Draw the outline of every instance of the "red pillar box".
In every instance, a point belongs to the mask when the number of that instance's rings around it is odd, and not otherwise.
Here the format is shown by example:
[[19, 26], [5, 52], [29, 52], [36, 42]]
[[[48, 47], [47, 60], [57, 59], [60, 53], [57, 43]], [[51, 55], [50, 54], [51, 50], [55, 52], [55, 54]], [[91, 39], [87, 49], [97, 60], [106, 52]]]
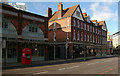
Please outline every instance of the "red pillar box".
[[31, 64], [31, 49], [29, 48], [24, 48], [22, 51], [22, 64]]

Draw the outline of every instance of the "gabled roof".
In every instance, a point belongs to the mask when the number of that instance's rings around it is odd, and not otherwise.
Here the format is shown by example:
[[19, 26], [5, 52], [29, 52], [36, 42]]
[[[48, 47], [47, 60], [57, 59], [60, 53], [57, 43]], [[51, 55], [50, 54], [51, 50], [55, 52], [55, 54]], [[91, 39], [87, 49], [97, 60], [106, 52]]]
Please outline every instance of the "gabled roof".
[[[64, 8], [62, 12], [64, 13], [62, 17], [63, 19], [63, 17], [67, 17], [72, 16], [72, 15], [76, 9], [79, 5], [76, 5], [65, 9]], [[52, 21], [58, 19], [58, 11], [56, 11], [50, 19], [49, 21]]]
[[104, 26], [102, 25], [106, 22], [104, 21], [100, 21], [98, 22], [99, 26]]

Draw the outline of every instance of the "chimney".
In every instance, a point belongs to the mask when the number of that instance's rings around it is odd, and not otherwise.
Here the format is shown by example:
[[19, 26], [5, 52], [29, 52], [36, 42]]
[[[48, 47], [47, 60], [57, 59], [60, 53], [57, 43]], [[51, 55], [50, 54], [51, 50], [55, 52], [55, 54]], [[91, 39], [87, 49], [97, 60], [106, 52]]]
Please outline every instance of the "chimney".
[[62, 16], [62, 14], [63, 6], [61, 1], [58, 6], [58, 18], [61, 18]]
[[47, 12], [47, 17], [50, 18], [52, 17], [52, 9], [48, 7]]

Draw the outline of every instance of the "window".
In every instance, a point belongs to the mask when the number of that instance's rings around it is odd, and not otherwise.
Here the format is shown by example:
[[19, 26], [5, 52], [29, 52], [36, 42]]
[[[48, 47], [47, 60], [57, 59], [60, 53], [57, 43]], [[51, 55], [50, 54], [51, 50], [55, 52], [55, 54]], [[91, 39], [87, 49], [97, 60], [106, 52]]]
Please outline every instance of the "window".
[[56, 22], [54, 22], [54, 30], [56, 27]]
[[100, 30], [100, 36], [101, 34], [101, 28]]
[[6, 23], [2, 22], [2, 28], [8, 28], [9, 23]]
[[99, 36], [98, 38], [98, 44], [99, 42]]
[[90, 34], [90, 42], [92, 42], [92, 36]]
[[35, 32], [37, 32], [37, 28], [35, 28]]
[[32, 27], [32, 32], [34, 32], [34, 27]]
[[69, 26], [69, 19], [67, 19], [67, 26]]
[[56, 41], [56, 33], [54, 31], [54, 41]]
[[88, 32], [89, 30], [89, 23], [87, 26]]
[[93, 33], [94, 31], [94, 26], [93, 28]]
[[94, 34], [93, 36], [93, 44], [94, 42]]
[[75, 31], [74, 29], [73, 36], [73, 40], [75, 40]]
[[81, 29], [83, 29], [83, 22], [81, 22]]
[[79, 20], [77, 20], [77, 25], [79, 29]]
[[76, 16], [80, 17], [80, 12], [78, 11], [76, 11]]
[[73, 26], [75, 26], [75, 19], [74, 17]]
[[84, 28], [86, 31], [86, 25], [88, 24], [84, 23]]
[[77, 40], [79, 40], [79, 32], [78, 30], [77, 36]]
[[99, 28], [98, 30], [98, 35], [99, 33]]
[[96, 44], [97, 42], [97, 35], [96, 37]]
[[96, 29], [96, 34], [97, 32], [97, 27]]
[[67, 30], [67, 40], [69, 40], [69, 32]]
[[84, 40], [85, 42], [86, 40], [86, 35], [85, 33]]
[[90, 26], [90, 30], [92, 33], [92, 26]]
[[90, 35], [87, 35], [88, 37], [87, 39], [89, 43], [89, 36]]
[[81, 34], [81, 41], [83, 41], [83, 31]]
[[31, 27], [29, 27], [29, 32], [31, 32]]

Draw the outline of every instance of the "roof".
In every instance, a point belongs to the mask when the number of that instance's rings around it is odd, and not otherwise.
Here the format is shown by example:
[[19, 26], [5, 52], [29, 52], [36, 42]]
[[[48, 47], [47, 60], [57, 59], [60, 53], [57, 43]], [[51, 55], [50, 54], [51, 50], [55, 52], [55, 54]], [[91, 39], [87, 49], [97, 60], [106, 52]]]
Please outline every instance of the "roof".
[[83, 14], [83, 16], [87, 16], [86, 12], [81, 14]]
[[91, 20], [92, 22], [96, 22], [98, 20]]
[[88, 18], [90, 16], [84, 16], [84, 18]]
[[[67, 17], [72, 16], [72, 15], [76, 9], [79, 5], [77, 5], [64, 9], [63, 10], [64, 14], [65, 13], [62, 17], [63, 19], [63, 17]], [[53, 15], [49, 21], [52, 21], [58, 19], [58, 11], [56, 11]]]
[[104, 26], [102, 25], [106, 22], [104, 21], [100, 21], [98, 22], [99, 26]]

